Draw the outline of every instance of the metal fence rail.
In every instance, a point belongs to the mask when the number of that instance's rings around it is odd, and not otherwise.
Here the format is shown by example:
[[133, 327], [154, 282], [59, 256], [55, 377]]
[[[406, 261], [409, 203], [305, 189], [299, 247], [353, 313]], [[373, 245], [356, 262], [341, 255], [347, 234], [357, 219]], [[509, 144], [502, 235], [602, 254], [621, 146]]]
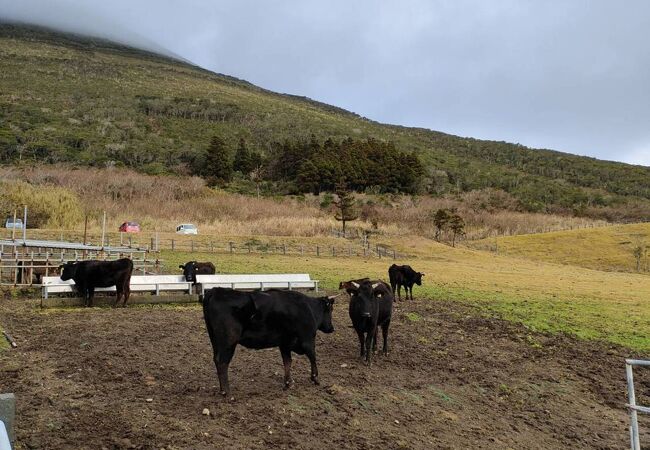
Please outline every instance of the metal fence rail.
[[630, 448], [633, 450], [640, 450], [639, 432], [638, 425], [638, 413], [650, 414], [650, 407], [637, 405], [636, 401], [633, 374], [633, 366], [650, 367], [650, 361], [642, 360], [626, 359], [626, 376], [627, 380], [628, 402], [626, 405], [629, 411], [630, 417]]
[[27, 240], [18, 239], [14, 241], [6, 240], [0, 240], [0, 284], [11, 285], [33, 285], [35, 278], [37, 284], [42, 276], [48, 276], [58, 274], [58, 267], [63, 263], [69, 261], [78, 261], [91, 259], [112, 260], [128, 256], [134, 262], [134, 270], [143, 274], [159, 272], [161, 261], [156, 257], [148, 257], [147, 250], [138, 248], [94, 246], [71, 242], [61, 241]]

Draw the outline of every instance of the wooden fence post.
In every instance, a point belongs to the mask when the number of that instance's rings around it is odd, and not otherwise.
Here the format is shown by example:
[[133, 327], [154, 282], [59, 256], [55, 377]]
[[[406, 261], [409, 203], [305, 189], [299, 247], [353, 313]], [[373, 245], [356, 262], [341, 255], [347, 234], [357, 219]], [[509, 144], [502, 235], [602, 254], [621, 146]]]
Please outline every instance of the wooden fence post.
[[320, 256], [320, 250], [318, 244], [316, 247], [316, 256]]
[[194, 241], [195, 240], [191, 239], [191, 251], [193, 254], [194, 250]]
[[175, 243], [174, 239], [171, 239], [171, 250], [174, 251], [175, 249]]
[[233, 242], [229, 242], [230, 252], [232, 255], [234, 251], [233, 250], [233, 244], [234, 244]]

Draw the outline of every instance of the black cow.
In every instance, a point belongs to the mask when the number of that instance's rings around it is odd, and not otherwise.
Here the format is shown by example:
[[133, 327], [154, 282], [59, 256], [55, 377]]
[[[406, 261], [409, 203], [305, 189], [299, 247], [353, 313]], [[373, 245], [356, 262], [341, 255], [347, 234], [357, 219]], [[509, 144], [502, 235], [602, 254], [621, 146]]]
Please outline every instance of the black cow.
[[377, 283], [383, 285], [386, 289], [391, 290], [390, 286], [381, 280], [372, 280], [367, 277], [359, 279], [346, 281], [341, 281], [339, 284], [339, 290], [344, 289], [349, 295], [353, 290], [359, 289], [354, 284], [360, 284], [366, 281], [370, 281], [373, 285]]
[[114, 308], [118, 305], [121, 297], [123, 297], [123, 306], [125, 307], [130, 294], [130, 281], [133, 269], [133, 263], [129, 258], [125, 258], [112, 261], [104, 261], [92, 260], [77, 262], [68, 262], [60, 267], [62, 280], [66, 280], [73, 279], [78, 292], [84, 297], [84, 306], [92, 306], [94, 293], [95, 288], [116, 286], [116, 298]]
[[397, 288], [397, 295], [399, 300], [401, 300], [401, 287], [404, 286], [407, 300], [409, 297], [409, 290], [411, 300], [413, 300], [412, 292], [412, 288], [414, 284], [421, 286], [424, 273], [416, 272], [408, 265], [398, 266], [394, 264], [390, 266], [388, 271], [391, 288], [394, 295]]
[[179, 265], [179, 269], [183, 269], [183, 273], [187, 282], [196, 282], [196, 275], [201, 274], [215, 274], [216, 270], [215, 265], [211, 262], [203, 262], [191, 261], [183, 265]]
[[284, 385], [286, 390], [291, 384], [291, 351], [300, 355], [306, 354], [311, 364], [311, 379], [315, 384], [319, 384], [315, 350], [315, 338], [317, 330], [331, 334], [334, 330], [332, 322], [333, 297], [314, 298], [295, 291], [271, 290], [260, 292], [242, 292], [227, 288], [214, 288], [206, 292], [203, 302], [204, 317], [213, 350], [213, 356], [219, 379], [221, 395], [229, 396], [228, 368], [237, 344], [254, 349], [261, 349], [279, 347], [284, 365]]
[[385, 356], [388, 352], [388, 332], [392, 315], [393, 301], [394, 297], [388, 285], [381, 281], [373, 282], [366, 280], [359, 283], [351, 280], [351, 288], [347, 290], [350, 296], [349, 314], [359, 339], [360, 349], [360, 359], [365, 356], [366, 362], [370, 366], [372, 352], [376, 351], [378, 327], [382, 327], [383, 345], [383, 352]]

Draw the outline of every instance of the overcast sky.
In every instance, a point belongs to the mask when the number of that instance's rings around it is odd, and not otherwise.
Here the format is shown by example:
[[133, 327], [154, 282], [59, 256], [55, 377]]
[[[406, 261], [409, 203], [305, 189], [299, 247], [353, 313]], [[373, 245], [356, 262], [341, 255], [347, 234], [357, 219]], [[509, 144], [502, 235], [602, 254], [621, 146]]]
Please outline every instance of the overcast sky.
[[458, 135], [506, 141], [650, 166], [650, 1], [550, 0], [472, 0], [372, 0], [257, 0], [109, 0], [0, 0], [0, 17], [23, 20], [118, 39], [141, 46], [166, 49], [210, 70], [232, 75], [274, 91], [303, 95], [338, 106], [381, 122], [429, 128]]

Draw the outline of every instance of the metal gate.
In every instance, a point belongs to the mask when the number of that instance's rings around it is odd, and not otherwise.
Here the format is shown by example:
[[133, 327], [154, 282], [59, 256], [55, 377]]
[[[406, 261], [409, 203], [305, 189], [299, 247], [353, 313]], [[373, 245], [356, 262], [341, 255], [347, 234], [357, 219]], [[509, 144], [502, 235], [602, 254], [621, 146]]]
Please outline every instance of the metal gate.
[[626, 372], [628, 396], [628, 404], [626, 404], [630, 415], [630, 448], [633, 450], [640, 450], [638, 422], [638, 413], [650, 414], [650, 407], [636, 405], [633, 375], [633, 366], [641, 366], [650, 367], [650, 361], [642, 360], [626, 359]]

